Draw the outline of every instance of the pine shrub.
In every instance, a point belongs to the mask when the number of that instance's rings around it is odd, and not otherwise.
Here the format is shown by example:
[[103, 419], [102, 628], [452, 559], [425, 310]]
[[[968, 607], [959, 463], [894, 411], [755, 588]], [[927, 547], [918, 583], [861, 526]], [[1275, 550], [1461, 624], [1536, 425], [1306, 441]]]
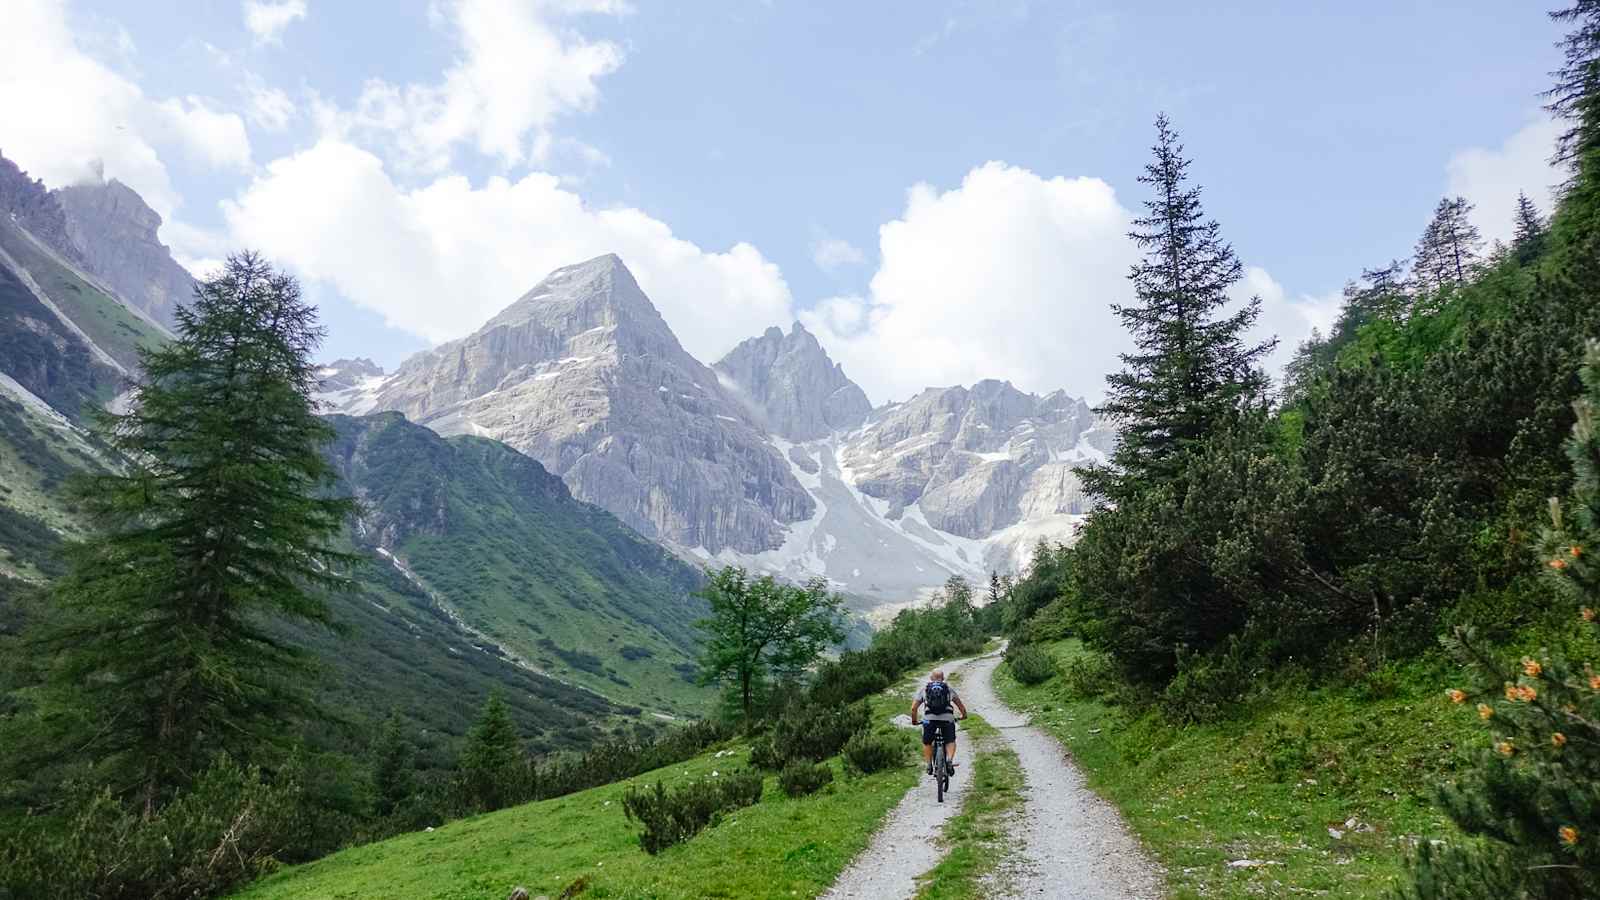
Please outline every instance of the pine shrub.
[[863, 731], [852, 737], [844, 747], [844, 757], [853, 770], [862, 774], [870, 774], [899, 766], [905, 761], [907, 747], [898, 735], [876, 734]]
[[1106, 694], [1110, 686], [1115, 683], [1116, 676], [1110, 661], [1102, 653], [1086, 652], [1070, 658], [1062, 669], [1063, 683], [1068, 696], [1089, 700], [1096, 699]]
[[870, 720], [870, 711], [865, 703], [859, 702], [841, 707], [829, 707], [806, 704], [792, 709], [784, 714], [774, 726], [771, 738], [774, 756], [784, 764], [796, 760], [820, 762], [838, 754], [853, 736], [868, 727]]
[[779, 775], [779, 785], [786, 795], [792, 798], [802, 797], [816, 792], [833, 781], [834, 774], [831, 766], [825, 763], [810, 763], [796, 760], [791, 762], [782, 769]]
[[1600, 410], [1600, 342], [1591, 341], [1582, 373], [1585, 395], [1574, 404], [1577, 419], [1566, 447], [1576, 477], [1569, 503], [1550, 500], [1550, 526], [1544, 530], [1537, 553], [1543, 573], [1579, 633], [1567, 638], [1567, 650], [1544, 650], [1514, 662], [1500, 659], [1468, 628], [1458, 628], [1445, 645], [1479, 677], [1480, 690], [1450, 689], [1449, 701], [1477, 712], [1488, 732], [1477, 766], [1440, 789], [1439, 802], [1461, 831], [1479, 841], [1435, 847], [1424, 845], [1413, 862], [1413, 882], [1401, 895], [1412, 900], [1518, 897], [1533, 900], [1569, 900], [1600, 896], [1600, 677], [1595, 668], [1600, 652], [1600, 567], [1593, 560], [1600, 547], [1600, 438], [1595, 417]]
[[750, 765], [759, 770], [776, 771], [783, 769], [784, 759], [778, 754], [776, 746], [770, 736], [764, 736], [754, 741], [751, 748]]
[[1021, 644], [1008, 647], [1005, 656], [1005, 662], [1013, 676], [1021, 683], [1027, 685], [1041, 684], [1056, 675], [1058, 671], [1057, 664], [1047, 651], [1035, 644]]
[[716, 823], [724, 813], [752, 805], [760, 800], [763, 787], [763, 776], [754, 772], [741, 772], [693, 782], [668, 791], [659, 780], [653, 788], [633, 787], [624, 794], [623, 806], [627, 820], [644, 826], [639, 838], [642, 849], [654, 856], [669, 847], [688, 840], [705, 828]]

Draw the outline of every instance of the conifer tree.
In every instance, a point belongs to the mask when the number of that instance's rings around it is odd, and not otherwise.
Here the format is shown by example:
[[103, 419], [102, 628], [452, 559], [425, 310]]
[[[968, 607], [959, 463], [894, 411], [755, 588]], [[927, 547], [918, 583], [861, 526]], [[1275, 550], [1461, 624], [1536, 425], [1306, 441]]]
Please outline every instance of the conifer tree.
[[397, 711], [391, 711], [380, 728], [372, 752], [373, 783], [377, 798], [377, 810], [380, 815], [388, 816], [396, 812], [417, 790], [416, 768], [416, 748], [406, 735], [403, 721]]
[[462, 786], [469, 803], [478, 810], [492, 811], [526, 800], [531, 794], [527, 761], [521, 749], [520, 738], [508, 707], [498, 693], [492, 693], [486, 701], [478, 719], [469, 732], [459, 765]]
[[1437, 291], [1465, 283], [1477, 267], [1483, 244], [1481, 234], [1468, 218], [1473, 207], [1464, 197], [1446, 198], [1441, 200], [1432, 219], [1417, 242], [1413, 258], [1413, 275], [1423, 291]]
[[1148, 214], [1135, 220], [1130, 236], [1146, 255], [1130, 272], [1137, 302], [1112, 306], [1134, 339], [1136, 351], [1122, 355], [1123, 370], [1108, 377], [1107, 399], [1096, 411], [1118, 422], [1122, 437], [1110, 465], [1078, 470], [1090, 492], [1115, 501], [1151, 485], [1174, 481], [1181, 465], [1179, 456], [1240, 407], [1263, 394], [1269, 382], [1259, 363], [1277, 342], [1247, 343], [1245, 334], [1260, 316], [1260, 298], [1254, 297], [1230, 314], [1228, 291], [1242, 278], [1242, 267], [1229, 244], [1222, 239], [1218, 222], [1205, 220], [1199, 187], [1188, 185], [1189, 160], [1165, 114], [1156, 118], [1157, 140], [1141, 181], [1152, 189], [1154, 196], [1143, 203]]
[[[1458, 629], [1447, 645], [1481, 677], [1483, 696], [1451, 688], [1448, 699], [1477, 711], [1489, 730], [1479, 764], [1440, 790], [1440, 804], [1464, 833], [1484, 840], [1436, 848], [1424, 842], [1414, 863], [1413, 883], [1402, 896], [1419, 900], [1469, 900], [1510, 897], [1538, 900], [1572, 900], [1600, 896], [1600, 679], [1594, 658], [1580, 662], [1559, 651], [1544, 650], [1506, 665], [1467, 629]], [[1565, 447], [1576, 478], [1568, 503], [1550, 500], [1551, 524], [1544, 531], [1537, 550], [1542, 572], [1580, 632], [1568, 640], [1569, 647], [1592, 651], [1600, 637], [1600, 566], [1593, 561], [1600, 539], [1600, 341], [1591, 340], [1582, 374], [1585, 394], [1573, 404], [1578, 418]]]
[[[354, 502], [334, 494], [335, 474], [321, 452], [332, 431], [314, 415], [312, 352], [322, 336], [313, 307], [303, 301], [296, 280], [249, 253], [229, 258], [223, 270], [198, 286], [191, 306], [177, 309], [177, 339], [142, 356], [143, 377], [125, 414], [106, 414], [101, 424], [109, 441], [125, 458], [123, 471], [82, 480], [75, 491], [98, 530], [71, 553], [72, 567], [52, 592], [68, 623], [40, 644], [59, 657], [40, 705], [50, 748], [82, 748], [106, 782], [137, 798], [148, 814], [225, 750], [236, 760], [257, 760], [287, 739], [286, 723], [306, 705], [291, 676], [303, 673], [307, 657], [284, 642], [276, 623], [290, 621], [332, 625], [327, 594], [350, 587], [350, 558], [332, 545]], [[61, 732], [78, 727], [78, 741]]]
[[1552, 73], [1557, 82], [1546, 92], [1547, 109], [1558, 118], [1566, 120], [1567, 128], [1558, 138], [1555, 160], [1575, 167], [1586, 153], [1600, 145], [1600, 78], [1600, 0], [1576, 0], [1569, 7], [1549, 13], [1555, 21], [1569, 25], [1571, 29], [1557, 45], [1563, 52], [1562, 66]]
[[1538, 209], [1526, 195], [1519, 192], [1515, 217], [1512, 251], [1520, 262], [1525, 264], [1535, 259], [1542, 253], [1546, 228], [1546, 224]]

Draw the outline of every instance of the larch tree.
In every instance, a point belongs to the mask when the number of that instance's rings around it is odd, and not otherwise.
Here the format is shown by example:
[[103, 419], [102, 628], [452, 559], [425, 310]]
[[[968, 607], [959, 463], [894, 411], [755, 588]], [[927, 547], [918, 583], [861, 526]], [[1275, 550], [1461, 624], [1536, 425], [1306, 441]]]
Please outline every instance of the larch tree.
[[1205, 219], [1199, 187], [1188, 184], [1189, 161], [1166, 115], [1156, 119], [1157, 141], [1140, 181], [1150, 187], [1155, 195], [1144, 202], [1146, 215], [1136, 219], [1130, 236], [1145, 253], [1130, 274], [1137, 302], [1112, 307], [1134, 339], [1135, 351], [1121, 355], [1124, 369], [1108, 377], [1107, 399], [1096, 411], [1120, 426], [1120, 442], [1109, 464], [1078, 470], [1089, 491], [1113, 502], [1136, 494], [1147, 486], [1174, 482], [1181, 467], [1181, 456], [1242, 406], [1263, 396], [1269, 382], [1259, 363], [1277, 341], [1251, 342], [1246, 335], [1261, 313], [1260, 297], [1253, 297], [1230, 312], [1230, 289], [1242, 278], [1242, 267], [1216, 221]]
[[222, 751], [239, 760], [257, 760], [286, 740], [286, 724], [307, 709], [306, 695], [296, 682], [308, 664], [305, 654], [287, 643], [281, 625], [292, 621], [333, 626], [328, 595], [352, 587], [348, 571], [355, 561], [334, 543], [355, 503], [336, 493], [336, 475], [321, 451], [333, 433], [315, 414], [313, 351], [323, 335], [295, 280], [248, 253], [229, 258], [221, 272], [199, 284], [191, 305], [177, 309], [177, 339], [142, 355], [142, 375], [125, 413], [104, 415], [101, 428], [126, 463], [119, 472], [84, 478], [74, 490], [96, 530], [70, 552], [71, 570], [53, 587], [52, 598], [66, 623], [39, 641], [55, 659], [37, 707], [46, 748], [74, 747], [108, 785], [143, 804], [147, 815], [192, 780]]
[[1446, 198], [1440, 201], [1431, 220], [1416, 244], [1413, 259], [1413, 276], [1424, 291], [1434, 292], [1466, 283], [1477, 267], [1482, 252], [1483, 240], [1478, 230], [1471, 222], [1469, 216], [1474, 207], [1463, 197]]

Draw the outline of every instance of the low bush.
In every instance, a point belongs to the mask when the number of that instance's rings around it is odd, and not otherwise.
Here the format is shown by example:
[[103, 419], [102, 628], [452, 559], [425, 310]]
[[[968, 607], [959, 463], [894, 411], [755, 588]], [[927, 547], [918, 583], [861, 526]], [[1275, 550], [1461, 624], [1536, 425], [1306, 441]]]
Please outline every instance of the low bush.
[[765, 736], [755, 740], [751, 745], [750, 765], [756, 769], [768, 771], [777, 771], [783, 768], [784, 760], [778, 753], [771, 736]]
[[1041, 684], [1057, 674], [1058, 668], [1054, 659], [1043, 649], [1034, 643], [1009, 646], [1005, 654], [1005, 662], [1016, 679], [1027, 686]]
[[771, 738], [774, 758], [783, 765], [794, 760], [820, 762], [838, 754], [855, 734], [867, 728], [870, 720], [870, 711], [865, 703], [858, 702], [842, 707], [821, 707], [808, 704], [791, 709], [782, 716], [774, 726]]
[[686, 841], [705, 828], [717, 822], [724, 813], [752, 805], [760, 800], [763, 786], [763, 777], [757, 772], [737, 772], [726, 776], [700, 780], [668, 791], [659, 780], [653, 788], [631, 787], [624, 795], [623, 806], [627, 820], [644, 826], [639, 838], [642, 849], [654, 856], [669, 847]]
[[109, 790], [80, 799], [73, 814], [37, 818], [0, 838], [0, 897], [33, 898], [128, 898], [217, 896], [272, 869], [283, 856], [304, 856], [303, 833], [313, 822], [298, 783], [268, 781], [257, 768], [245, 768], [223, 756], [191, 787], [151, 816], [116, 799]]
[[906, 755], [904, 742], [896, 735], [874, 734], [863, 731], [852, 737], [844, 747], [845, 759], [853, 770], [862, 774], [870, 774], [902, 765]]
[[792, 761], [782, 769], [779, 775], [779, 786], [790, 798], [796, 798], [814, 793], [833, 781], [833, 769], [825, 763], [809, 763], [801, 761]]
[[1110, 660], [1102, 654], [1086, 652], [1068, 660], [1061, 672], [1065, 689], [1069, 696], [1079, 699], [1096, 699], [1104, 696], [1116, 682], [1116, 676]]
[[1161, 693], [1158, 704], [1163, 714], [1171, 721], [1179, 723], [1207, 723], [1220, 721], [1232, 715], [1252, 685], [1251, 667], [1244, 661], [1239, 642], [1235, 641], [1227, 652], [1180, 659], [1177, 674]]

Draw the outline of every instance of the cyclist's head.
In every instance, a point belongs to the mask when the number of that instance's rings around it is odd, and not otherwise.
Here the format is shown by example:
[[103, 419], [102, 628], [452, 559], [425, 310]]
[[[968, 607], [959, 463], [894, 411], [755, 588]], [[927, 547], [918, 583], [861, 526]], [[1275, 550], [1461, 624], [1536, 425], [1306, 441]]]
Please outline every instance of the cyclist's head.
[[935, 669], [930, 674], [930, 680], [935, 681], [944, 681], [944, 672], [940, 669]]

